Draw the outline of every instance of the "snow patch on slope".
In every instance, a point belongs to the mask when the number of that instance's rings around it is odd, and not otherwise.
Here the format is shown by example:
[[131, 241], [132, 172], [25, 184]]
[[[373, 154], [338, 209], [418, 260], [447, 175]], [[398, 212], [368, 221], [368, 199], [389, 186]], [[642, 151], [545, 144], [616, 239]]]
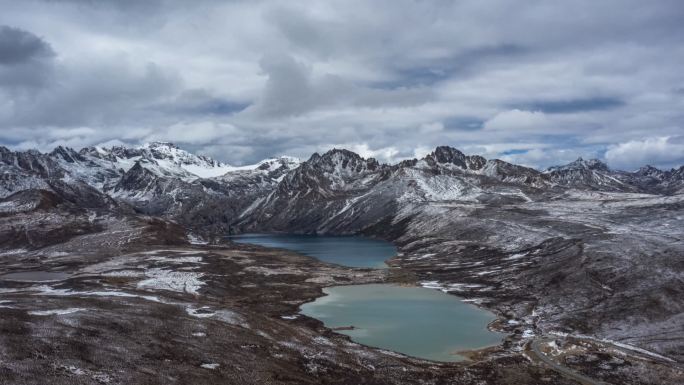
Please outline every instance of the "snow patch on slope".
[[137, 283], [138, 288], [146, 288], [160, 290], [166, 290], [179, 292], [183, 292], [191, 294], [198, 294], [198, 290], [205, 284], [200, 279], [203, 275], [202, 273], [190, 272], [180, 272], [156, 268], [146, 270], [145, 274], [148, 278]]
[[55, 309], [51, 310], [35, 311], [29, 311], [28, 314], [41, 316], [58, 315], [62, 315], [69, 314], [81, 311], [88, 310], [84, 308], [68, 308], [66, 309]]

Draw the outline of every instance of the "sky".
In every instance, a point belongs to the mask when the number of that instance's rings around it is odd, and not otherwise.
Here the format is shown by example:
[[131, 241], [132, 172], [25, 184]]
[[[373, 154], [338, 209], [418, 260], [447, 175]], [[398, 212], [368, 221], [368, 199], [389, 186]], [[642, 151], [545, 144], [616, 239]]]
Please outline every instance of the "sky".
[[134, 145], [160, 140], [233, 164], [248, 164], [270, 156], [289, 155], [303, 158], [333, 148], [345, 148], [387, 162], [423, 156], [439, 145], [450, 145], [465, 152], [539, 168], [570, 162], [578, 157], [603, 159], [613, 168], [631, 170], [646, 164], [667, 168], [684, 164], [684, 3], [680, 0], [577, 0], [569, 1], [523, 0], [421, 1], [395, 0], [259, 1], [177, 0], [0, 0], [0, 145], [19, 150], [34, 148], [46, 152], [60, 144], [78, 149], [90, 145]]

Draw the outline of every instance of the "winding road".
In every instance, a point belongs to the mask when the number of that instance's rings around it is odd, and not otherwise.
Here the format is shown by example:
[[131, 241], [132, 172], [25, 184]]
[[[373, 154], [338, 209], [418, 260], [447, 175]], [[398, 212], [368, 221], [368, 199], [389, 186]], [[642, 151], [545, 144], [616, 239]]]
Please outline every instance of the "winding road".
[[540, 360], [561, 374], [582, 384], [589, 385], [607, 385], [607, 383], [593, 379], [567, 367], [561, 365], [552, 360], [544, 353], [540, 350], [539, 344], [547, 341], [543, 339], [535, 339], [530, 344], [530, 352], [536, 356]]

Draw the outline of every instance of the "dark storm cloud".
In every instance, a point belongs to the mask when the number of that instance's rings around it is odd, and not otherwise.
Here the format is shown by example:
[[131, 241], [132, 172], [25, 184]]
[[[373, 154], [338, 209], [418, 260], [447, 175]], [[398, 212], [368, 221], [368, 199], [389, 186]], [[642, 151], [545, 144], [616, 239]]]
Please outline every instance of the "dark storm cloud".
[[72, 0], [0, 0], [0, 39], [0, 144], [46, 150], [58, 143], [74, 146], [116, 142], [139, 143], [148, 140], [168, 140], [234, 163], [248, 163], [270, 155], [288, 154], [302, 157], [337, 145], [388, 161], [423, 155], [437, 145], [450, 144], [469, 151], [540, 167], [584, 157], [598, 156], [626, 169], [651, 156], [660, 165], [676, 165], [684, 121], [684, 77], [680, 68], [684, 58], [684, 8], [679, 0], [621, 0], [557, 2], [490, 0], [439, 1], [385, 0], [276, 1]]
[[3, 92], [10, 96], [6, 97], [18, 103], [22, 96], [43, 87], [52, 80], [53, 72], [53, 61], [55, 54], [50, 45], [38, 36], [28, 31], [0, 24], [0, 102]]
[[30, 32], [7, 26], [0, 25], [0, 65], [18, 65], [33, 60], [42, 60], [52, 57], [54, 54], [50, 46], [40, 38]]

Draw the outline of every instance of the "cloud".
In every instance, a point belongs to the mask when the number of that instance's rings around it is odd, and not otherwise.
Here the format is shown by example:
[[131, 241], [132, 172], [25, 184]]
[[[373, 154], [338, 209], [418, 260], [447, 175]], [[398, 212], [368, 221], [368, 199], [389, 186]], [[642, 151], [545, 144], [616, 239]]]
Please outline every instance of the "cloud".
[[7, 26], [0, 26], [0, 65], [18, 65], [33, 60], [40, 60], [52, 57], [54, 53], [49, 45], [44, 41], [35, 35], [29, 32], [20, 29]]
[[675, 137], [657, 137], [647, 138], [643, 140], [634, 140], [610, 146], [606, 152], [605, 157], [611, 167], [623, 169], [634, 169], [646, 164], [650, 164], [657, 167], [667, 168], [679, 166], [684, 164], [684, 136], [679, 136]]
[[[457, 2], [332, 0], [305, 4], [278, 1], [160, 0], [143, 1], [37, 0], [0, 0], [0, 60], [0, 145], [47, 148], [57, 142], [78, 146], [113, 141], [135, 144], [153, 138], [179, 142], [192, 149], [235, 164], [252, 163], [264, 157], [287, 154], [304, 158], [332, 144], [342, 144], [383, 159], [402, 159], [443, 144], [540, 167], [580, 156], [612, 154], [625, 143], [646, 141], [651, 138], [680, 136], [684, 126], [684, 76], [681, 72], [684, 7], [676, 0], [643, 3], [639, 0], [551, 2], [492, 0], [466, 0]], [[647, 163], [661, 162], [656, 153], [650, 153]], [[582, 18], [566, 16], [582, 12]]]
[[0, 101], [4, 90], [4, 94], [13, 93], [6, 97], [14, 99], [18, 91], [22, 91], [28, 88], [35, 88], [40, 87], [50, 80], [52, 69], [52, 61], [55, 55], [50, 45], [39, 37], [30, 32], [21, 29], [8, 26], [0, 25]]
[[67, 127], [89, 126], [98, 129], [101, 135], [113, 135], [112, 127], [129, 124], [135, 124], [142, 128], [156, 118], [153, 111], [147, 108], [175, 94], [179, 81], [175, 75], [152, 63], [143, 63], [129, 64], [119, 63], [115, 65], [103, 61], [70, 66], [61, 66], [53, 70], [51, 82], [40, 89], [30, 93], [23, 93], [14, 97], [16, 103], [11, 115], [0, 121], [1, 124], [41, 130], [52, 127]]
[[149, 108], [166, 114], [180, 116], [205, 116], [209, 115], [214, 116], [226, 116], [234, 114], [244, 110], [251, 105], [249, 102], [238, 100], [233, 100], [229, 98], [214, 94], [208, 90], [202, 89], [190, 89], [182, 92], [176, 97], [170, 100], [165, 100], [158, 105]]
[[508, 130], [514, 132], [520, 132], [544, 130], [551, 130], [550, 122], [546, 117], [544, 113], [539, 111], [527, 111], [515, 109], [499, 113], [484, 123], [484, 130]]
[[521, 165], [531, 167], [539, 167], [543, 168], [554, 165], [561, 165], [569, 163], [580, 157], [587, 159], [601, 158], [601, 154], [597, 149], [585, 148], [578, 151], [577, 149], [551, 148], [533, 148], [528, 150], [512, 151], [508, 151], [499, 158], [502, 160]]
[[145, 141], [167, 141], [172, 140], [178, 144], [190, 144], [194, 145], [210, 143], [220, 139], [236, 135], [237, 131], [236, 127], [229, 124], [221, 124], [210, 121], [204, 121], [202, 122], [182, 122], [174, 124], [160, 132], [156, 131], [149, 136], [145, 138]]
[[527, 107], [529, 109], [541, 111], [547, 114], [552, 113], [569, 113], [587, 111], [596, 111], [613, 109], [625, 105], [625, 102], [619, 98], [594, 96], [592, 97], [564, 100], [551, 100], [535, 102], [530, 103]]
[[268, 116], [289, 115], [294, 115], [302, 113], [310, 109], [318, 100], [314, 99], [311, 81], [311, 68], [285, 54], [273, 54], [265, 56], [259, 64], [268, 77], [259, 106], [260, 112]]
[[357, 153], [365, 158], [375, 158], [381, 161], [386, 162], [392, 163], [398, 160], [396, 157], [399, 155], [399, 151], [393, 147], [388, 147], [376, 149], [371, 149], [367, 143], [360, 144], [353, 144], [346, 146], [334, 146], [340, 148], [347, 148], [352, 151]]
[[379, 89], [354, 83], [353, 81], [333, 73], [315, 73], [313, 66], [309, 66], [286, 54], [268, 54], [260, 62], [262, 70], [268, 75], [268, 79], [264, 87], [262, 96], [253, 109], [260, 115], [268, 117], [277, 117], [301, 115], [306, 113], [324, 109], [353, 107], [358, 108], [372, 108], [398, 106], [410, 106], [425, 103], [430, 99], [430, 92], [424, 88], [412, 89]]

